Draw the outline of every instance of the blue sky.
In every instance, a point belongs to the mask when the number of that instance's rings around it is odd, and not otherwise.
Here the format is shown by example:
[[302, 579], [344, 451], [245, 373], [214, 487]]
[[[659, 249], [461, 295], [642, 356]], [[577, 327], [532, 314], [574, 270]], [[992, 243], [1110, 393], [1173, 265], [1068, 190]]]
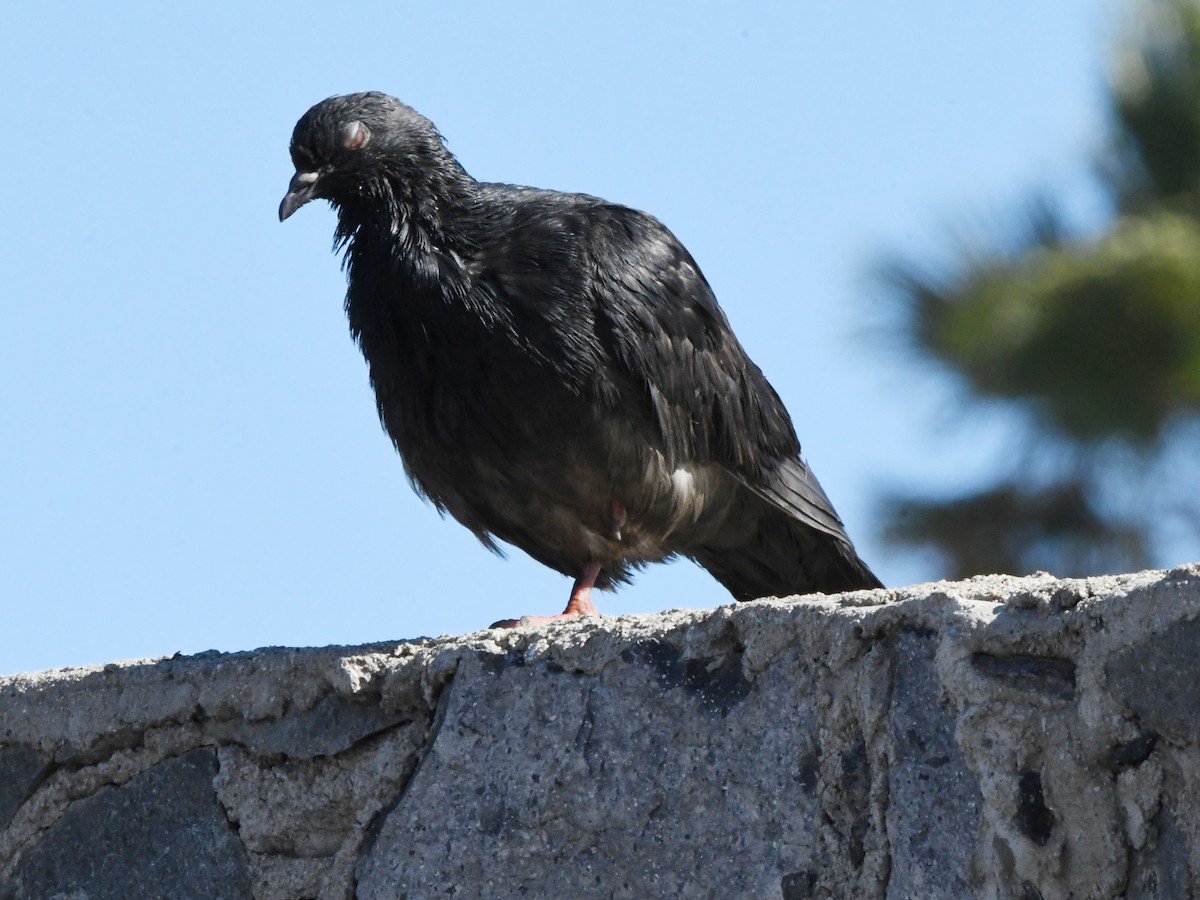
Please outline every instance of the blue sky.
[[[286, 148], [295, 119], [330, 94], [378, 88], [398, 96], [435, 120], [465, 167], [478, 178], [589, 192], [655, 213], [692, 249], [744, 344], [789, 406], [807, 455], [865, 557], [889, 585], [939, 577], [935, 561], [886, 549], [872, 517], [875, 492], [889, 485], [955, 486], [985, 471], [1005, 449], [1001, 417], [959, 417], [952, 389], [881, 342], [888, 304], [869, 274], [883, 253], [936, 251], [954, 217], [969, 210], [1005, 211], [1032, 185], [1059, 186], [1087, 213], [1086, 169], [1104, 133], [1103, 81], [1115, 10], [1103, 2], [972, 4], [918, 0], [908, 3], [547, 3], [176, 4], [7, 4], [0, 14], [4, 188], [0, 240], [6, 287], [0, 306], [0, 603], [0, 673], [202, 650], [378, 641], [475, 630], [500, 617], [561, 610], [570, 582], [514, 552], [502, 561], [413, 495], [375, 416], [364, 365], [345, 328], [339, 259], [329, 252], [335, 216], [316, 202], [280, 226], [275, 213], [292, 172]], [[722, 603], [729, 597], [707, 574], [687, 562], [652, 568], [631, 588], [598, 599], [610, 614]]]

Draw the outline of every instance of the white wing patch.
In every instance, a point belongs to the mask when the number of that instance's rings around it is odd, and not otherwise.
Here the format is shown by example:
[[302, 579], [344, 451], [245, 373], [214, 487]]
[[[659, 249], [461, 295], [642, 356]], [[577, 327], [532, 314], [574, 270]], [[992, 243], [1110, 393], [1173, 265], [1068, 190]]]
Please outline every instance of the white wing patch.
[[690, 506], [695, 496], [695, 479], [693, 473], [687, 468], [680, 467], [671, 473], [671, 480], [676, 502], [682, 505]]

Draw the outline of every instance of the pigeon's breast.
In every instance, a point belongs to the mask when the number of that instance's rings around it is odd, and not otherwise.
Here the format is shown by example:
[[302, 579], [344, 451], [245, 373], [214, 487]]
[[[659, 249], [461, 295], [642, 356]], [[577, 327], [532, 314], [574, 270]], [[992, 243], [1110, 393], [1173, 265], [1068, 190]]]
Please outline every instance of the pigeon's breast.
[[712, 511], [730, 504], [735, 485], [720, 466], [687, 462], [670, 464], [654, 434], [636, 421], [560, 389], [547, 380], [531, 381], [520, 388], [496, 379], [454, 396], [435, 388], [426, 398], [423, 412], [398, 411], [383, 417], [417, 489], [486, 541], [494, 537], [517, 546], [544, 563], [572, 576], [586, 560], [602, 560], [610, 577], [621, 578], [627, 564], [656, 561], [704, 541], [715, 520]]

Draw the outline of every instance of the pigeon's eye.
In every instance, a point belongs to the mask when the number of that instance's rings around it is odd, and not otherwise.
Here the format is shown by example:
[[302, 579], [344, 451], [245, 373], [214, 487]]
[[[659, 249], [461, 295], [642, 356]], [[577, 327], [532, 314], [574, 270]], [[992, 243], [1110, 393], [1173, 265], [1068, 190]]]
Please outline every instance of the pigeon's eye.
[[347, 124], [342, 130], [342, 143], [344, 148], [348, 150], [355, 150], [363, 146], [367, 141], [370, 135], [369, 131], [363, 123], [355, 121]]

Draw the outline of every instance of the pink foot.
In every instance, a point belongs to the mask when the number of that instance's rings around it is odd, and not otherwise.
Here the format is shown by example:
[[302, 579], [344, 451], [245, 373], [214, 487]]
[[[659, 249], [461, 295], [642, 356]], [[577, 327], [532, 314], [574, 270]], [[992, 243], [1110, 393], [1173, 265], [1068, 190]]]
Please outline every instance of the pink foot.
[[627, 513], [625, 508], [619, 501], [614, 498], [611, 504], [611, 535], [615, 541], [621, 541], [621, 530], [625, 525], [627, 518]]
[[570, 599], [564, 611], [560, 614], [543, 616], [524, 616], [518, 619], [507, 619], [492, 623], [491, 628], [510, 628], [522, 626], [538, 626], [573, 617], [599, 615], [599, 611], [591, 600], [592, 589], [602, 567], [599, 562], [589, 561], [578, 579], [574, 583]]

